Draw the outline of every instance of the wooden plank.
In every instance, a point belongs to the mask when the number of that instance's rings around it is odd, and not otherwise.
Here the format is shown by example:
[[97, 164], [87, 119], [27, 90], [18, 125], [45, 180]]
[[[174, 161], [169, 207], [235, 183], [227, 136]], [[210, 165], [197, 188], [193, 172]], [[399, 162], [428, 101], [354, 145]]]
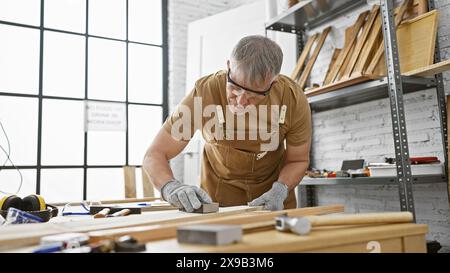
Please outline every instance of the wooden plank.
[[[373, 74], [373, 73], [381, 58], [384, 53], [384, 43], [381, 43], [378, 48], [366, 71], [367, 74]], [[396, 15], [395, 16], [395, 28], [397, 29], [399, 25], [402, 21], [405, 13], [408, 7], [412, 5], [412, 0], [404, 0], [398, 10]], [[398, 39], [398, 44], [400, 44], [400, 42]]]
[[297, 81], [298, 76], [299, 77], [301, 70], [302, 69], [310, 51], [314, 43], [319, 35], [320, 34], [316, 33], [309, 38], [300, 56], [298, 59], [297, 64], [291, 76], [291, 78], [295, 81]]
[[409, 236], [406, 236], [402, 238], [403, 244], [403, 252], [406, 253], [427, 253], [426, 240], [424, 236], [420, 235], [413, 235]]
[[183, 212], [177, 210], [165, 211], [149, 212], [139, 215], [131, 215], [123, 217], [96, 219], [92, 218], [88, 220], [68, 222], [54, 223], [49, 222], [29, 225], [18, 225], [1, 227], [0, 238], [0, 249], [6, 249], [16, 247], [38, 244], [41, 237], [48, 235], [70, 232], [85, 232], [137, 226], [154, 225], [171, 224], [186, 221], [190, 221], [212, 219], [232, 215], [240, 214], [251, 211], [259, 210], [263, 207], [238, 206], [234, 207], [220, 208], [218, 213], [208, 214], [195, 214]]
[[381, 36], [381, 15], [380, 11], [377, 15], [371, 31], [368, 38], [364, 44], [363, 48], [352, 72], [350, 78], [357, 77], [363, 75], [366, 68], [369, 63], [371, 58], [375, 51]]
[[[130, 198], [124, 199], [104, 200], [95, 200], [79, 201], [71, 202], [69, 203], [74, 206], [80, 205], [85, 202], [89, 203], [94, 202], [99, 202], [102, 204], [115, 204], [124, 203], [145, 202], [149, 202], [158, 200], [162, 199], [159, 197], [150, 197], [146, 198]], [[59, 203], [48, 203], [51, 205], [59, 207], [65, 205], [70, 202], [57, 202]]]
[[125, 198], [136, 198], [136, 175], [135, 177], [136, 168], [133, 166], [125, 166], [124, 168], [123, 166], [125, 184], [124, 182], [125, 190]]
[[154, 187], [153, 183], [151, 182], [149, 177], [144, 168], [142, 168], [142, 174], [143, 192], [143, 196], [146, 197], [153, 197], [155, 196]]
[[338, 73], [342, 66], [350, 51], [351, 47], [355, 41], [360, 30], [369, 12], [370, 11], [365, 11], [359, 15], [355, 23], [352, 27], [353, 31], [349, 32], [351, 36], [346, 38], [348, 41], [347, 45], [344, 47], [331, 71], [326, 79], [325, 78], [324, 85], [326, 85], [332, 83], [336, 78], [338, 74]]
[[[338, 48], [335, 48], [333, 52], [333, 54], [329, 65], [326, 73], [325, 74], [324, 80], [327, 76], [328, 76], [330, 72], [332, 67], [334, 66], [337, 59], [342, 49]], [[305, 90], [306, 92], [306, 89]]]
[[331, 27], [326, 27], [320, 35], [318, 39], [318, 41], [311, 57], [308, 61], [303, 72], [302, 73], [298, 83], [302, 89], [304, 88], [307, 80], [314, 64], [319, 54], [327, 36], [331, 30]]
[[369, 213], [349, 214], [345, 214], [326, 216], [306, 216], [312, 227], [323, 226], [352, 225], [384, 224], [389, 223], [409, 223], [413, 221], [413, 217], [412, 213], [408, 212], [384, 212], [380, 213]]
[[344, 211], [344, 207], [341, 205], [331, 205], [333, 206], [310, 207], [271, 212], [267, 211], [248, 212], [238, 215], [227, 216], [214, 219], [203, 219], [191, 221], [186, 221], [162, 225], [156, 225], [109, 230], [104, 231], [90, 232], [89, 235], [93, 241], [95, 241], [114, 238], [126, 235], [131, 235], [139, 241], [142, 242], [146, 242], [165, 239], [175, 237], [177, 227], [184, 225], [205, 224], [232, 224], [243, 225], [244, 229], [246, 233], [269, 229], [274, 227], [274, 218], [285, 213], [292, 217], [297, 217], [309, 215], [320, 215], [334, 213], [339, 213]]
[[428, 0], [414, 0], [412, 6], [409, 7], [406, 13], [407, 14], [407, 18], [405, 19], [410, 19], [421, 15], [427, 12], [428, 12]]
[[[434, 62], [435, 45], [436, 43], [439, 14], [437, 10], [429, 12], [410, 20], [398, 27], [399, 49], [402, 53], [403, 58], [400, 58], [401, 64], [401, 68], [403, 72], [412, 70], [421, 67], [433, 64]], [[422, 35], [427, 38], [421, 40], [420, 43], [416, 40], [415, 36], [420, 36], [419, 33], [424, 33], [428, 35]], [[413, 58], [415, 56], [420, 56], [420, 52], [425, 52], [424, 58], [420, 60]], [[415, 27], [408, 28], [408, 24]], [[413, 48], [408, 45], [414, 44]]]
[[415, 235], [424, 237], [428, 230], [427, 225], [406, 223], [408, 224], [395, 224], [379, 225], [327, 228], [322, 228], [314, 229], [308, 236], [301, 236], [287, 232], [281, 232], [274, 230], [245, 234], [242, 242], [236, 244], [224, 246], [207, 246], [188, 244], [179, 244], [176, 239], [171, 239], [151, 242], [147, 244], [147, 252], [170, 252], [177, 253], [192, 252], [199, 253], [214, 252], [218, 253], [239, 252], [303, 252], [312, 251], [321, 252], [322, 249], [345, 246], [351, 244], [364, 243], [366, 244], [371, 241], [376, 241], [394, 239]]
[[[345, 58], [344, 62], [339, 70], [337, 75], [335, 79], [335, 82], [337, 82], [341, 80], [345, 73], [345, 71], [349, 65], [350, 61], [350, 58], [348, 57], [346, 58]], [[355, 43], [353, 43], [350, 47], [350, 49], [348, 55], [348, 56], [352, 56], [353, 53], [354, 55], [355, 47]]]
[[413, 76], [424, 77], [433, 76], [440, 73], [450, 70], [450, 60], [446, 60], [438, 63], [423, 67], [410, 71], [403, 73], [402, 74], [402, 75], [409, 76]]
[[[400, 69], [402, 73], [420, 68], [425, 66], [432, 65], [434, 62], [435, 40], [436, 41], [438, 18], [438, 11], [434, 10], [413, 19], [404, 22], [397, 28], [397, 36], [400, 64]], [[377, 69], [381, 71], [383, 76], [386, 74], [386, 70], [384, 56], [383, 53], [379, 63], [378, 61]]]
[[350, 78], [350, 77], [355, 66], [360, 55], [363, 50], [363, 47], [367, 40], [377, 17], [380, 9], [379, 5], [374, 5], [366, 22], [364, 25], [364, 29], [360, 37], [359, 36], [353, 53], [353, 54], [350, 55], [351, 57], [349, 62], [342, 77], [343, 79]]
[[167, 205], [154, 205], [143, 207], [142, 208], [142, 212], [160, 211], [171, 210], [178, 210], [178, 207], [173, 206], [169, 204]]

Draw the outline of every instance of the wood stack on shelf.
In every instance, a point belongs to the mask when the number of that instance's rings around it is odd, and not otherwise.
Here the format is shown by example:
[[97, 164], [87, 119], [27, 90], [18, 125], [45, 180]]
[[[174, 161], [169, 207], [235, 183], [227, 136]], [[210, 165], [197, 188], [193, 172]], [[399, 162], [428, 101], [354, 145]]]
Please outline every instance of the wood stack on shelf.
[[[384, 57], [384, 47], [380, 6], [374, 5], [371, 10], [361, 13], [354, 24], [345, 30], [345, 42], [343, 48], [336, 48], [333, 53], [331, 61], [321, 87], [314, 83], [312, 87], [306, 87], [307, 80], [317, 59], [326, 37], [330, 31], [331, 27], [326, 28], [321, 34], [314, 34], [308, 40], [299, 58], [291, 77], [304, 89], [307, 96], [317, 95], [359, 83], [383, 77], [387, 74]], [[437, 73], [450, 69], [450, 61], [444, 61], [434, 65], [434, 55], [438, 21], [438, 12], [435, 10], [428, 12], [427, 0], [404, 0], [400, 6], [395, 10], [395, 25], [397, 29], [397, 39], [401, 74], [408, 76], [432, 76]], [[308, 61], [306, 61], [314, 44], [315, 48]]]
[[300, 1], [298, 0], [289, 0], [288, 2], [288, 6], [289, 8], [295, 5]]

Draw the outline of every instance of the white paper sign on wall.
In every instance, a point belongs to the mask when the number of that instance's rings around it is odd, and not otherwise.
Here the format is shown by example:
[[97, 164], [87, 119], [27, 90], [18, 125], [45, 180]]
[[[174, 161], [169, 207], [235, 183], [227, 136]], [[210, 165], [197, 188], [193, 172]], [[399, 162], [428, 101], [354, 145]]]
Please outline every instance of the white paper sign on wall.
[[97, 101], [85, 101], [85, 131], [126, 131], [126, 103], [101, 102]]

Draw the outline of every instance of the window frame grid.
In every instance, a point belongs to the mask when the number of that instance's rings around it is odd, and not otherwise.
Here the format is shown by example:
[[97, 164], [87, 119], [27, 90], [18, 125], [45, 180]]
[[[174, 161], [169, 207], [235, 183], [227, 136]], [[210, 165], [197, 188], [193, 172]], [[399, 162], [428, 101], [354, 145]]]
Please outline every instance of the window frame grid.
[[[168, 103], [168, 22], [167, 0], [161, 0], [162, 36], [162, 44], [160, 45], [133, 41], [128, 40], [129, 26], [129, 0], [126, 0], [126, 40], [95, 35], [88, 34], [89, 0], [86, 0], [86, 29], [85, 33], [81, 33], [44, 27], [44, 4], [45, 0], [40, 0], [40, 26], [36, 26], [0, 20], [0, 25], [7, 25], [26, 28], [36, 29], [40, 31], [39, 46], [39, 79], [38, 94], [29, 94], [0, 91], [0, 96], [36, 98], [38, 101], [37, 160], [36, 165], [25, 165], [5, 166], [0, 168], [0, 170], [27, 169], [36, 169], [36, 194], [40, 194], [41, 188], [41, 169], [83, 169], [83, 200], [87, 200], [87, 170], [101, 168], [121, 168], [125, 166], [130, 166], [139, 168], [143, 165], [129, 165], [129, 129], [128, 110], [130, 105], [152, 106], [162, 108], [162, 123], [169, 114]], [[42, 153], [42, 105], [44, 99], [51, 99], [73, 101], [89, 101], [119, 103], [124, 103], [126, 107], [126, 122], [125, 165], [91, 165], [87, 164], [88, 143], [88, 132], [84, 131], [84, 160], [83, 165], [41, 165]], [[45, 95], [43, 93], [43, 79], [44, 41], [44, 31], [48, 31], [81, 36], [85, 36], [85, 90], [83, 98], [75, 97], [64, 97]], [[88, 62], [89, 54], [88, 50], [89, 42], [89, 38], [95, 38], [123, 42], [126, 44], [126, 65], [125, 69], [126, 77], [125, 100], [114, 100], [88, 99]], [[146, 103], [132, 102], [128, 101], [128, 85], [129, 43], [162, 48], [162, 103]]]

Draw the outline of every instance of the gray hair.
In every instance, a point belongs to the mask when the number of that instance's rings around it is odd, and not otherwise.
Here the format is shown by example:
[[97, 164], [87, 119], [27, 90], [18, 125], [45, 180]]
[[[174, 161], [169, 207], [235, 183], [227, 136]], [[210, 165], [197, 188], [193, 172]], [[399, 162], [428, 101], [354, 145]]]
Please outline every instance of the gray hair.
[[237, 70], [245, 73], [247, 82], [251, 83], [256, 82], [261, 82], [265, 80], [269, 77], [272, 79], [280, 73], [283, 57], [282, 51], [278, 44], [266, 37], [258, 35], [251, 35], [253, 36], [248, 36], [241, 39], [234, 48], [231, 54], [231, 61]]

